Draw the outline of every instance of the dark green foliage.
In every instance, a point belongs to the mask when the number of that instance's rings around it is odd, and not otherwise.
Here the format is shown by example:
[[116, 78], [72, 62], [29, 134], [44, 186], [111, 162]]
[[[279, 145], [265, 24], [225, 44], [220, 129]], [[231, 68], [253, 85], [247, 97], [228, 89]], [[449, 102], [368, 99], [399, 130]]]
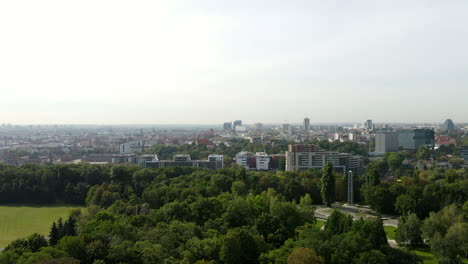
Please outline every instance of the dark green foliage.
[[322, 171], [321, 188], [321, 194], [323, 203], [325, 203], [328, 207], [332, 206], [330, 205], [335, 202], [335, 178], [333, 170], [333, 164], [331, 163], [327, 163], [324, 167]]
[[51, 228], [50, 233], [49, 235], [50, 239], [49, 241], [51, 245], [55, 245], [57, 244], [59, 239], [60, 239], [60, 233], [57, 227], [55, 222], [54, 222]]
[[370, 187], [378, 185], [380, 182], [380, 173], [378, 165], [371, 163], [366, 168], [366, 175], [365, 173], [366, 179], [366, 186], [368, 186]]
[[418, 217], [413, 213], [401, 218], [398, 227], [396, 231], [396, 241], [401, 245], [419, 246], [423, 244], [422, 234], [421, 227], [422, 229], [422, 224]]
[[352, 217], [341, 212], [337, 210], [334, 210], [330, 216], [325, 224], [325, 230], [331, 234], [334, 235], [338, 235], [350, 231], [353, 221]]

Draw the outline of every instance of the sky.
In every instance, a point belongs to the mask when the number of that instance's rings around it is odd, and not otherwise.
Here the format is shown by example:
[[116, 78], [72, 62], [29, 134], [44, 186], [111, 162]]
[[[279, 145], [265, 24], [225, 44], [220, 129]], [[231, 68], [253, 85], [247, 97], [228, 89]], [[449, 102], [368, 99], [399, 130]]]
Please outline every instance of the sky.
[[447, 117], [456, 122], [468, 122], [468, 1], [461, 0], [445, 1], [391, 1], [359, 0], [347, 1], [295, 0], [202, 0], [132, 1], [110, 0], [16, 0], [0, 2], [0, 123], [27, 124], [213, 124], [240, 119], [247, 123], [297, 123], [307, 116], [312, 122], [362, 122], [368, 118], [378, 122], [443, 122]]

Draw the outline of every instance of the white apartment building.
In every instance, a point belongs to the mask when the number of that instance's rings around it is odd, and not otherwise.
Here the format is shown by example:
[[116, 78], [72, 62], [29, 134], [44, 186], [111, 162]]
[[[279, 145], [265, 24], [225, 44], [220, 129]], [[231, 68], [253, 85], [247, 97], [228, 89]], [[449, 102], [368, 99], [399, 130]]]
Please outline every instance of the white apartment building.
[[255, 154], [256, 164], [256, 170], [269, 170], [269, 167], [270, 159], [269, 155], [264, 152], [258, 152]]

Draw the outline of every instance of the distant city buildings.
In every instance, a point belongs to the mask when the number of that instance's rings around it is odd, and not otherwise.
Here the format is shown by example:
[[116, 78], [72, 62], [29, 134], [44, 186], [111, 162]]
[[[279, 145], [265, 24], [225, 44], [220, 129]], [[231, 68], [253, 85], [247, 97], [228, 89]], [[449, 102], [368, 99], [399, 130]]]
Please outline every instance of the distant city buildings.
[[366, 120], [364, 124], [364, 128], [367, 130], [373, 130], [373, 121], [371, 120]]
[[278, 169], [279, 160], [283, 155], [279, 154], [271, 155], [271, 156], [264, 152], [256, 152], [255, 154], [245, 151], [240, 151], [235, 157], [235, 163], [243, 167], [247, 170], [266, 171], [272, 169]]
[[227, 131], [232, 130], [232, 123], [230, 122], [225, 122], [223, 125], [223, 130]]
[[233, 123], [233, 124], [232, 128], [235, 129], [236, 129], [237, 126], [242, 126], [242, 120], [235, 120]]
[[455, 130], [455, 126], [452, 120], [451, 119], [447, 119], [441, 126], [441, 132], [448, 133], [450, 133], [454, 131]]
[[452, 137], [448, 136], [436, 136], [435, 139], [435, 147], [438, 148], [444, 145], [448, 146], [449, 145], [456, 145], [456, 139]]
[[303, 124], [303, 128], [306, 133], [310, 132], [310, 120], [307, 116], [306, 118], [304, 118]]
[[465, 162], [468, 161], [468, 148], [463, 148], [465, 149], [461, 149], [460, 154], [460, 158], [464, 160]]
[[141, 165], [147, 168], [154, 168], [177, 167], [197, 167], [215, 170], [220, 169], [224, 167], [224, 163], [223, 156], [215, 154], [209, 155], [207, 160], [191, 160], [190, 155], [186, 154], [177, 154], [179, 155], [174, 155], [172, 160], [162, 160], [156, 159], [149, 161], [144, 159]]
[[302, 171], [311, 168], [316, 168], [320, 169], [324, 167], [326, 163], [331, 162], [335, 169], [342, 171], [344, 175], [347, 171], [351, 170], [355, 173], [359, 173], [363, 171], [363, 164], [362, 157], [344, 153], [333, 152], [320, 150], [314, 145], [309, 144], [305, 145], [299, 144], [289, 145], [286, 154], [286, 171]]
[[412, 129], [410, 130], [405, 130], [399, 131], [398, 139], [400, 147], [405, 150], [416, 150], [422, 145], [427, 146], [434, 149], [435, 143], [434, 131], [429, 129]]
[[384, 154], [388, 152], [395, 152], [399, 150], [398, 132], [381, 132], [380, 133], [376, 133], [375, 138], [375, 152], [378, 154]]
[[143, 141], [136, 141], [132, 142], [129, 142], [121, 144], [120, 143], [119, 152], [121, 154], [128, 154], [137, 152], [142, 151], [145, 147], [145, 145]]

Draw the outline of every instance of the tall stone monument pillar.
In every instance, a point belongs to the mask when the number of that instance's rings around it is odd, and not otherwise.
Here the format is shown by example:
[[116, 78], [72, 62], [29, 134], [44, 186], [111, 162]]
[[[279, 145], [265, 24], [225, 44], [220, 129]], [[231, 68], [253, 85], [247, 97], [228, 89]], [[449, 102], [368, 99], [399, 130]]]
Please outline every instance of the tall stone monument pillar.
[[354, 194], [353, 177], [353, 172], [350, 170], [348, 173], [348, 180], [347, 203], [349, 205], [354, 205]]

